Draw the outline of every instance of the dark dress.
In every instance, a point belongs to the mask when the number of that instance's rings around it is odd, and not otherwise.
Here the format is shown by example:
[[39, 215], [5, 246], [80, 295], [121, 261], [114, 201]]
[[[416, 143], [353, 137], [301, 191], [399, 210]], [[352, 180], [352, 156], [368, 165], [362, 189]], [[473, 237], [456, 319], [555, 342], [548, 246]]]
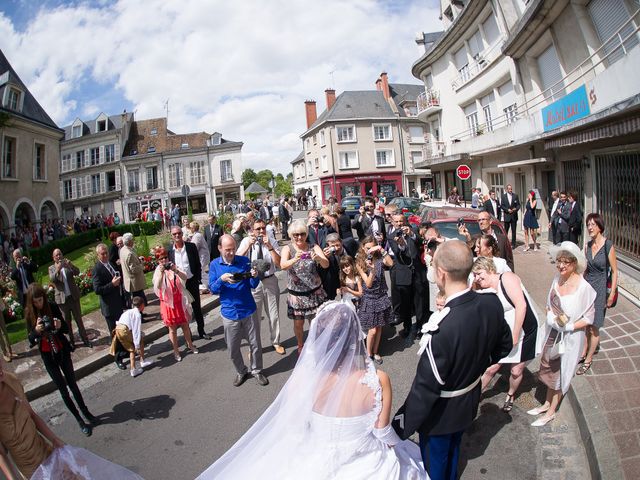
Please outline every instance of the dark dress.
[[607, 293], [607, 276], [606, 265], [607, 261], [605, 251], [611, 249], [610, 240], [605, 240], [605, 244], [597, 252], [594, 258], [592, 255], [592, 241], [589, 241], [586, 246], [586, 252], [587, 266], [584, 274], [584, 278], [596, 292], [596, 298], [594, 306], [595, 312], [593, 327], [602, 328], [604, 321], [606, 309]]
[[[513, 358], [512, 353], [502, 359], [500, 363], [517, 363], [529, 361], [535, 359], [535, 351], [538, 327], [538, 320], [530, 304], [528, 296], [524, 294], [526, 305], [526, 309], [524, 321], [522, 326], [523, 336], [521, 342], [520, 358]], [[507, 293], [502, 281], [502, 275], [500, 275], [500, 290], [497, 294], [503, 305], [505, 316], [505, 321], [509, 316], [515, 322], [515, 306]], [[516, 351], [514, 346], [512, 352]]]
[[523, 221], [524, 228], [531, 229], [538, 229], [539, 225], [535, 213], [535, 209], [531, 207], [531, 202], [527, 199], [526, 207], [526, 211], [524, 216]]
[[369, 329], [389, 324], [392, 319], [392, 307], [390, 299], [388, 295], [388, 290], [382, 267], [382, 260], [377, 260], [374, 265], [375, 273], [372, 286], [369, 289], [363, 281], [363, 295], [360, 301], [360, 305], [357, 311], [359, 317], [362, 330], [366, 332]]

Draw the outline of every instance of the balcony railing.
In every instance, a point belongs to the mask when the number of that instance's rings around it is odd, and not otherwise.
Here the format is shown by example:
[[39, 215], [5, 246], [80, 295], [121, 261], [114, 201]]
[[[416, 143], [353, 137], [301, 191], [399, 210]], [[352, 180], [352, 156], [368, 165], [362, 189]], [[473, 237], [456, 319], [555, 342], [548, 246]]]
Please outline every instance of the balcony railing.
[[438, 90], [430, 89], [421, 93], [417, 98], [417, 110], [418, 116], [425, 116], [440, 110], [440, 95]]
[[452, 87], [456, 90], [460, 88], [465, 84], [474, 78], [480, 73], [500, 55], [503, 42], [505, 37], [502, 36], [491, 46], [482, 52], [478, 54], [474, 60], [460, 69], [459, 74], [452, 82]]

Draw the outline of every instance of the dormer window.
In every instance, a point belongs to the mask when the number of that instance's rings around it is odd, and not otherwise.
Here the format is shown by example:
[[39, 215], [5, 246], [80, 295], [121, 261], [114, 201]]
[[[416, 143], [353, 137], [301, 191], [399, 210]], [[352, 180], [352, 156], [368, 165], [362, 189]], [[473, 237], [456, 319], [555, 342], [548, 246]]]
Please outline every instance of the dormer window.
[[156, 129], [155, 127], [151, 129], [150, 134], [151, 135], [156, 136], [158, 133], [157, 127]]
[[78, 138], [82, 136], [82, 126], [80, 125], [76, 125], [72, 127], [72, 138]]
[[8, 93], [6, 106], [10, 109], [16, 111], [20, 110], [21, 102], [21, 93], [17, 88], [10, 87]]
[[187, 143], [182, 143], [181, 145], [181, 149], [189, 149], [189, 144]]
[[106, 120], [99, 120], [98, 122], [97, 120], [96, 131], [98, 132], [102, 132], [107, 130], [107, 124]]
[[156, 147], [152, 145], [148, 147], [147, 152], [148, 153], [155, 153], [156, 151]]

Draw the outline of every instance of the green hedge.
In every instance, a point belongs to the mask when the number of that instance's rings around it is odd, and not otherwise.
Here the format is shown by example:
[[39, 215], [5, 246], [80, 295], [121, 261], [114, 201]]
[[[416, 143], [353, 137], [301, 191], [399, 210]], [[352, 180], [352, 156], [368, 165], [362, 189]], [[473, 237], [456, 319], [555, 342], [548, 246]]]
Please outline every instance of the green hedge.
[[48, 243], [42, 247], [29, 250], [28, 254], [39, 265], [44, 264], [51, 261], [53, 249], [59, 248], [64, 252], [69, 252], [90, 244], [101, 241], [108, 242], [109, 233], [115, 231], [121, 234], [132, 232], [136, 237], [143, 233], [146, 235], [154, 235], [161, 231], [162, 226], [162, 222], [158, 221], [152, 222], [144, 222], [125, 224], [110, 227], [100, 228], [76, 234], [60, 239]]

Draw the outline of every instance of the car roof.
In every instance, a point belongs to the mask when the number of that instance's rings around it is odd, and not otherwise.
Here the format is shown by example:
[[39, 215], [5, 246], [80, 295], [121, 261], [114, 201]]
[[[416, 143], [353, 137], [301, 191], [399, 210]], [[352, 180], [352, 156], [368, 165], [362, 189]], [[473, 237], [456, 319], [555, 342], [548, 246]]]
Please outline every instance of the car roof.
[[361, 200], [364, 198], [361, 196], [345, 196], [347, 197], [343, 197], [342, 201], [349, 200]]

